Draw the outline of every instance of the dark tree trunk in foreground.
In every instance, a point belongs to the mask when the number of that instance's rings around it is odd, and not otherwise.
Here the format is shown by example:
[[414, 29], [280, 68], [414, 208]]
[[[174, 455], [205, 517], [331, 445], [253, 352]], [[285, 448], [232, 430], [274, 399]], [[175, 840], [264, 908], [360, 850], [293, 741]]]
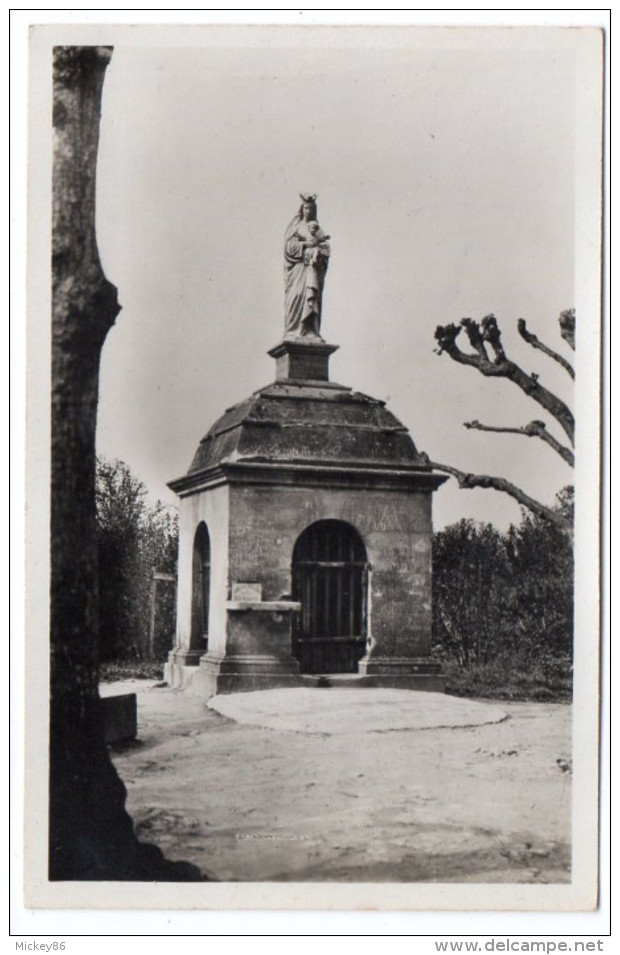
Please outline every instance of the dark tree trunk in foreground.
[[104, 47], [57, 47], [54, 52], [54, 116], [52, 312], [51, 653], [49, 875], [51, 880], [200, 880], [199, 871], [184, 863], [168, 863], [157, 848], [139, 843], [124, 807], [125, 789], [112, 764], [104, 743], [99, 720], [97, 662], [98, 634], [98, 576], [95, 525], [95, 437], [100, 351], [119, 310], [116, 288], [107, 281], [100, 265], [95, 236], [95, 178], [102, 84], [112, 49]]

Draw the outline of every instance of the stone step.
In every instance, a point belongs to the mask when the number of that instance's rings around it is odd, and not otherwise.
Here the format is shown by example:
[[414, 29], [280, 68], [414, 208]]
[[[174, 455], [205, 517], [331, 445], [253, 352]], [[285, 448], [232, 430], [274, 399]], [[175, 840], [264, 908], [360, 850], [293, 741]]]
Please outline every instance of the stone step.
[[303, 684], [308, 686], [329, 687], [335, 686], [350, 687], [358, 687], [369, 680], [366, 676], [355, 673], [336, 673], [332, 674], [302, 674], [301, 679]]
[[358, 689], [364, 687], [376, 687], [409, 689], [443, 693], [445, 688], [445, 683], [441, 676], [436, 673], [401, 674], [397, 675], [375, 674], [370, 675], [343, 673], [321, 675], [302, 674], [300, 678], [302, 686], [318, 688], [345, 688]]

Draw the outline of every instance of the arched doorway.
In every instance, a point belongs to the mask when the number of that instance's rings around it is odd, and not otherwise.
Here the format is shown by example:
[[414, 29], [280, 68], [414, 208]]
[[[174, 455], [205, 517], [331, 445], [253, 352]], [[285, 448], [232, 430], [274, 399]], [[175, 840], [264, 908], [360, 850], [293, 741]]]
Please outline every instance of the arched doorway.
[[194, 538], [192, 565], [192, 603], [191, 626], [191, 650], [203, 650], [207, 648], [209, 615], [210, 573], [210, 539], [206, 524], [202, 521], [198, 526]]
[[295, 544], [292, 567], [293, 599], [301, 602], [303, 608], [293, 625], [293, 655], [299, 660], [301, 673], [356, 673], [358, 663], [365, 651], [367, 627], [367, 595], [368, 563], [364, 544], [358, 532], [349, 524], [334, 519], [315, 522], [302, 533]]

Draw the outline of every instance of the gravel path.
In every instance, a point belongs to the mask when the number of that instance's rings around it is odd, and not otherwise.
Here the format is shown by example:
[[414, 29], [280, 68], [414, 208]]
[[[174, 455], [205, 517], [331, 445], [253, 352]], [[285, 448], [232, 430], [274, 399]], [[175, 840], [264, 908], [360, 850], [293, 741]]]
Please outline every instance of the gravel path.
[[226, 716], [185, 692], [155, 687], [148, 681], [127, 681], [102, 688], [105, 693], [137, 691], [140, 741], [112, 755], [128, 791], [128, 806], [141, 839], [157, 843], [170, 859], [184, 859], [224, 881], [570, 882], [570, 758], [571, 706], [559, 704], [478, 702], [434, 694], [366, 689], [300, 689], [219, 697], [212, 701]]

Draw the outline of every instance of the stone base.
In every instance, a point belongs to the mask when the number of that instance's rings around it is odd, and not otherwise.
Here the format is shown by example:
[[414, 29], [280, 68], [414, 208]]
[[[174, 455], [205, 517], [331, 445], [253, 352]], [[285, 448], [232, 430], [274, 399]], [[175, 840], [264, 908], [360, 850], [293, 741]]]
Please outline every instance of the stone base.
[[441, 671], [441, 665], [427, 656], [417, 657], [399, 657], [381, 656], [372, 654], [363, 657], [359, 663], [358, 667], [360, 675], [382, 675], [386, 674], [421, 675], [438, 675]]
[[300, 675], [298, 662], [293, 658], [287, 660], [267, 655], [249, 655], [227, 656], [211, 652], [200, 657], [198, 666], [185, 664], [183, 653], [172, 651], [164, 670], [164, 680], [174, 688], [187, 689], [208, 699], [215, 695], [302, 686], [357, 688], [368, 687], [407, 689], [441, 693], [445, 691], [445, 682], [440, 672], [440, 665], [426, 658], [368, 658], [360, 661], [358, 674]]
[[445, 692], [445, 681], [441, 676], [441, 665], [427, 657], [392, 657], [370, 656], [362, 659], [358, 665], [359, 679], [363, 681], [360, 685], [393, 688], [408, 688], [439, 692]]
[[200, 664], [191, 681], [191, 688], [193, 692], [204, 694], [207, 699], [215, 695], [267, 689], [302, 686], [298, 663], [295, 659], [283, 660], [275, 656], [261, 655], [225, 656], [212, 653], [208, 653], [201, 659]]
[[192, 683], [194, 675], [198, 672], [197, 666], [184, 666], [180, 664], [168, 662], [164, 666], [164, 682], [174, 689], [188, 689]]
[[201, 659], [207, 652], [206, 646], [200, 649], [173, 649], [169, 654], [169, 662], [178, 664], [184, 666], [198, 666]]
[[176, 648], [169, 652], [167, 661], [164, 666], [164, 681], [174, 687], [181, 687], [187, 685], [187, 676], [184, 671], [193, 669], [198, 667], [200, 660], [206, 653], [206, 649], [194, 650]]

